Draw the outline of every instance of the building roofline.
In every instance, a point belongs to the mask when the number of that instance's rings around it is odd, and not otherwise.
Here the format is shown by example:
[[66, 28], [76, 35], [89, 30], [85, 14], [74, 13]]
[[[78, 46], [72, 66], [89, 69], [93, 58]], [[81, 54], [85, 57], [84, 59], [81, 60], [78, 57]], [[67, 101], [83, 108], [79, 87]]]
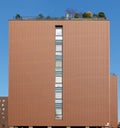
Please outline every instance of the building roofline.
[[100, 19], [88, 18], [78, 18], [80, 19], [76, 18], [77, 19], [74, 18], [72, 19], [11, 19], [7, 21], [111, 21], [107, 19], [106, 19], [98, 18]]

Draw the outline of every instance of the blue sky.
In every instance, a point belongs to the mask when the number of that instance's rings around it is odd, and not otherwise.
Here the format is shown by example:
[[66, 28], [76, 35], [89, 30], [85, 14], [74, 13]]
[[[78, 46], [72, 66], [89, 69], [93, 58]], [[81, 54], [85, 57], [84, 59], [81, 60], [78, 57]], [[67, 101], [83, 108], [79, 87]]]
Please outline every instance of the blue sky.
[[[105, 13], [107, 17], [110, 21], [110, 41], [111, 47], [110, 55], [111, 59], [110, 61], [111, 67], [110, 65], [110, 70], [112, 73], [116, 73], [120, 78], [120, 0], [0, 0], [0, 96], [7, 96], [8, 94], [8, 37], [8, 33], [9, 29], [8, 20], [13, 18], [17, 13], [21, 14], [23, 16], [36, 16], [41, 13], [45, 15], [46, 17], [47, 15], [54, 16], [64, 16], [65, 14], [65, 10], [69, 8], [71, 8], [77, 11], [82, 12], [87, 11], [91, 11], [94, 13], [100, 12], [101, 11], [105, 12]], [[119, 84], [118, 91], [119, 92], [118, 99], [118, 104], [119, 104], [118, 108], [120, 108], [120, 80], [119, 79], [118, 84]], [[119, 121], [120, 119], [120, 109], [119, 110]]]

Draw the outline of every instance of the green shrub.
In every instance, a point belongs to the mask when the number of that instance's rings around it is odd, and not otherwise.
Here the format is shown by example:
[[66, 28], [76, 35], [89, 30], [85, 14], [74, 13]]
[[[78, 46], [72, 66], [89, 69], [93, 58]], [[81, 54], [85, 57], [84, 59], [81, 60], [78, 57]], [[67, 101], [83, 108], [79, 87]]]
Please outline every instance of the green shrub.
[[22, 18], [23, 17], [19, 14], [16, 14], [15, 19], [17, 20], [21, 20]]
[[105, 18], [106, 19], [105, 13], [103, 12], [99, 12], [98, 14], [98, 18]]

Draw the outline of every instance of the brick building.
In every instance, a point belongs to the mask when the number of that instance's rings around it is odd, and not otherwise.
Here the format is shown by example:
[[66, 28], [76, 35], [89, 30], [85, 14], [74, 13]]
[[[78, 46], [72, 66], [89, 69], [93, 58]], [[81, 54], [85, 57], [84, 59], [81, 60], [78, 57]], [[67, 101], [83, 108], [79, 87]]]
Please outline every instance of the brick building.
[[116, 128], [117, 126], [117, 76], [113, 75], [110, 75], [110, 29], [110, 22], [107, 20], [10, 20], [9, 23], [9, 104], [8, 119], [9, 126], [26, 126], [35, 127], [39, 126], [50, 127], [66, 126], [73, 127], [77, 126], [82, 127], [107, 127]]

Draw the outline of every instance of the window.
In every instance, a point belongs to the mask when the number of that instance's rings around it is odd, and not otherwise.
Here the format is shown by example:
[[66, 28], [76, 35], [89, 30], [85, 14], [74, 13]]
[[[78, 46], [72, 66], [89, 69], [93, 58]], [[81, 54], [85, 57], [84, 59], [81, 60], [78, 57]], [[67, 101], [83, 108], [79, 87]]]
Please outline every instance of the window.
[[56, 76], [62, 76], [62, 71], [56, 71]]
[[62, 29], [63, 28], [59, 27], [57, 28], [56, 29], [56, 37], [58, 35], [62, 36]]
[[62, 108], [62, 103], [58, 103], [54, 104], [57, 106], [54, 107], [58, 108]]
[[56, 44], [61, 45], [62, 45], [63, 41], [61, 40], [56, 40]]
[[62, 71], [62, 68], [60, 67], [56, 67], [56, 69], [54, 70], [58, 71]]
[[61, 99], [57, 100], [59, 99], [55, 100], [55, 103], [62, 103], [62, 100]]
[[5, 102], [5, 99], [3, 99], [2, 102]]
[[55, 118], [58, 119], [62, 119], [62, 94], [63, 92], [62, 81], [63, 83], [62, 78], [63, 71], [62, 73], [63, 70], [62, 69], [63, 64], [62, 59], [63, 61], [63, 56], [62, 51], [63, 53], [62, 49], [63, 50], [62, 48], [63, 44], [63, 27], [61, 26], [56, 26], [55, 35], [56, 33], [55, 39], [55, 43], [56, 47], [55, 51], [56, 49], [55, 56], [55, 60], [56, 58], [55, 65]]
[[56, 77], [56, 81], [55, 79], [56, 83], [62, 83], [62, 77]]
[[56, 36], [56, 38], [54, 39], [59, 40], [63, 40], [62, 36]]
[[56, 119], [62, 119], [62, 115], [58, 114], [58, 116], [56, 113]]
[[56, 87], [55, 90], [57, 92], [62, 92], [62, 87]]
[[62, 51], [62, 45], [56, 45], [56, 51]]
[[0, 113], [3, 115], [4, 115], [4, 112]]
[[56, 60], [62, 60], [62, 55], [56, 55]]
[[2, 108], [2, 111], [5, 111], [5, 108]]
[[55, 87], [62, 87], [62, 84], [60, 82], [59, 84], [55, 84]]
[[56, 52], [56, 55], [62, 55], [62, 52]]
[[62, 99], [62, 93], [61, 92], [57, 93], [59, 92], [56, 92], [55, 97], [57, 99]]
[[2, 102], [1, 106], [3, 107], [4, 105]]
[[62, 109], [60, 108], [56, 108], [56, 114], [57, 114], [61, 115], [62, 113]]
[[56, 67], [62, 67], [62, 61], [60, 60], [56, 60]]

